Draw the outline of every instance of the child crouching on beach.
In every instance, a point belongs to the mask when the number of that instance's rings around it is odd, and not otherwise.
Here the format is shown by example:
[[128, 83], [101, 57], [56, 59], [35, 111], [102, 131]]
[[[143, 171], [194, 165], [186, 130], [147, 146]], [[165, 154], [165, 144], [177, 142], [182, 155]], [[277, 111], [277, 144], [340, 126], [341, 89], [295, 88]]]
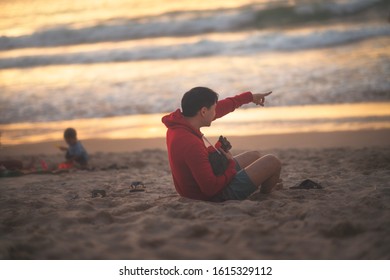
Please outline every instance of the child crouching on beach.
[[74, 163], [79, 164], [81, 168], [86, 168], [88, 164], [88, 156], [87, 152], [81, 143], [77, 138], [77, 131], [73, 128], [67, 128], [64, 132], [64, 139], [68, 146], [69, 147], [59, 146], [59, 149], [66, 152], [65, 156], [66, 162], [60, 164], [58, 169], [65, 169], [73, 167]]

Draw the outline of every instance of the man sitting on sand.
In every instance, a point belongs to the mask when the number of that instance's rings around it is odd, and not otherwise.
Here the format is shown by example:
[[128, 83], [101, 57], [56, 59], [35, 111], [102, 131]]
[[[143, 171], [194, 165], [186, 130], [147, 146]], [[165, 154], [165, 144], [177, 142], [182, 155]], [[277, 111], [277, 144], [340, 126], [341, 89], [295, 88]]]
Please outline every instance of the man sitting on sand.
[[75, 129], [73, 128], [67, 128], [64, 132], [64, 138], [66, 142], [69, 146], [67, 147], [60, 146], [59, 149], [66, 152], [65, 156], [66, 160], [67, 160], [65, 164], [62, 164], [63, 168], [68, 168], [72, 167], [74, 163], [78, 163], [81, 167], [82, 168], [86, 168], [88, 163], [88, 155], [86, 151], [80, 141], [78, 141], [77, 137], [77, 133]]
[[247, 92], [233, 97], [218, 101], [218, 94], [209, 88], [201, 87], [196, 87], [184, 94], [181, 102], [182, 112], [179, 108], [174, 112], [163, 117], [162, 121], [168, 129], [166, 138], [169, 160], [175, 187], [177, 191], [181, 196], [193, 199], [210, 201], [241, 200], [245, 199], [259, 188], [262, 193], [270, 193], [277, 185], [281, 186], [280, 174], [281, 170], [281, 161], [273, 155], [260, 156], [258, 152], [246, 152], [233, 157], [231, 153], [218, 149], [228, 160], [228, 165], [223, 174], [218, 176], [214, 174], [209, 160], [209, 150], [205, 144], [204, 139], [208, 142], [200, 131], [201, 127], [210, 126], [212, 121], [229, 113], [244, 104], [252, 102], [258, 105], [264, 106], [265, 98], [272, 92], [254, 94]]

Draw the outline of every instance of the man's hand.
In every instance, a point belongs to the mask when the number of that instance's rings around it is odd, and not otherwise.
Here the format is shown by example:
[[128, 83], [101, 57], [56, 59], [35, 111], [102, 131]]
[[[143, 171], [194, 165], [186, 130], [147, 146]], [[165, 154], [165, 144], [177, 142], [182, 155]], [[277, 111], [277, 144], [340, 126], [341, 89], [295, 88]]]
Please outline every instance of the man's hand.
[[265, 97], [271, 94], [272, 92], [271, 90], [270, 92], [264, 93], [260, 93], [252, 94], [253, 96], [253, 103], [255, 103], [257, 105], [264, 106], [265, 101]]

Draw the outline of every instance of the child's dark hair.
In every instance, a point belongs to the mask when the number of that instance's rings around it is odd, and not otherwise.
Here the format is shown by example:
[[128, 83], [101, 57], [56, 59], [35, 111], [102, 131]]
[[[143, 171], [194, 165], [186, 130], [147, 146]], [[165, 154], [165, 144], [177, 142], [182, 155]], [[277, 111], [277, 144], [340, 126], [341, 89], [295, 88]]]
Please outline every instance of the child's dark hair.
[[218, 94], [212, 90], [208, 88], [204, 87], [195, 87], [185, 93], [181, 101], [182, 112], [185, 117], [191, 117], [195, 116], [200, 109], [204, 107], [209, 108], [213, 105], [218, 101]]
[[67, 128], [64, 132], [64, 138], [75, 138], [77, 137], [77, 133], [75, 129], [73, 128]]

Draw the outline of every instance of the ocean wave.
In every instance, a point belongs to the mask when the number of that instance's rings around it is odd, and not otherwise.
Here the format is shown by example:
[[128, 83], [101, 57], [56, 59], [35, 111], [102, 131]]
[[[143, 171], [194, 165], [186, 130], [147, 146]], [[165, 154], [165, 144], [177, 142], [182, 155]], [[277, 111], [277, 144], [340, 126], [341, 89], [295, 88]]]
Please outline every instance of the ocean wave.
[[103, 42], [114, 42], [144, 38], [163, 37], [188, 36], [213, 32], [229, 32], [251, 28], [274, 27], [282, 27], [288, 25], [300, 24], [316, 20], [325, 20], [336, 17], [342, 18], [346, 15], [351, 15], [363, 12], [375, 7], [380, 10], [382, 6], [386, 4], [386, 0], [351, 0], [347, 2], [317, 2], [311, 3], [296, 1], [292, 6], [290, 1], [277, 1], [266, 4], [255, 4], [233, 9], [224, 9], [204, 11], [184, 11], [172, 12], [161, 15], [131, 19], [114, 19], [110, 21], [99, 22], [92, 26], [80, 28], [70, 25], [63, 25], [34, 32], [36, 33], [15, 37], [0, 36], [0, 50], [37, 47], [48, 47]]
[[179, 107], [182, 94], [194, 86], [207, 86], [219, 92], [221, 99], [242, 91], [273, 91], [272, 97], [268, 99], [267, 106], [283, 106], [334, 103], [348, 103], [390, 100], [390, 57], [388, 53], [389, 37], [383, 37], [360, 43], [337, 47], [331, 50], [315, 50], [295, 52], [262, 53], [245, 56], [215, 56], [207, 58], [184, 59], [172, 61], [156, 60], [133, 63], [109, 63], [90, 65], [57, 66], [44, 68], [14, 69], [0, 71], [0, 123], [35, 122], [87, 118], [98, 118], [125, 115], [160, 113], [172, 111]]
[[260, 27], [291, 26], [314, 21], [318, 22], [336, 18], [341, 18], [345, 21], [345, 16], [361, 15], [368, 11], [372, 10], [374, 8], [379, 16], [383, 15], [380, 12], [383, 7], [388, 8], [387, 0], [361, 0], [339, 1], [313, 1], [311, 2], [298, 0], [293, 2], [294, 4], [289, 3], [286, 5], [272, 5], [265, 9], [257, 10], [255, 18], [255, 26]]
[[350, 1], [345, 1], [337, 2], [327, 1], [320, 3], [310, 4], [303, 2], [303, 4], [296, 7], [295, 9], [298, 14], [314, 14], [319, 13], [328, 12], [335, 15], [346, 15], [356, 13], [371, 7], [376, 4], [381, 3], [381, 2], [385, 3], [388, 1], [380, 0], [354, 0]]
[[315, 30], [302, 34], [275, 32], [255, 32], [235, 40], [198, 39], [197, 41], [190, 43], [181, 43], [173, 45], [156, 45], [148, 47], [142, 46], [134, 46], [130, 48], [110, 49], [87, 51], [72, 53], [60, 53], [52, 55], [39, 54], [5, 58], [0, 59], [0, 69], [33, 67], [51, 65], [84, 64], [88, 64], [114, 62], [122, 62], [144, 60], [179, 59], [220, 55], [248, 55], [260, 52], [271, 51], [294, 51], [315, 48], [329, 47], [363, 40], [375, 37], [390, 35], [390, 29], [386, 26], [354, 26], [353, 28], [345, 29], [333, 28], [335, 29]]
[[94, 26], [77, 29], [67, 26], [61, 26], [57, 28], [39, 31], [33, 34], [19, 37], [6, 37], [4, 36], [0, 38], [0, 49], [4, 50], [9, 49], [32, 47], [43, 47], [69, 45], [114, 41], [120, 41], [145, 38], [177, 36], [187, 36], [204, 33], [213, 32], [224, 32], [238, 29], [247, 25], [254, 20], [255, 11], [248, 9], [242, 10], [182, 12], [172, 13], [154, 17], [135, 19], [127, 19], [117, 20], [113, 23], [102, 23]]

